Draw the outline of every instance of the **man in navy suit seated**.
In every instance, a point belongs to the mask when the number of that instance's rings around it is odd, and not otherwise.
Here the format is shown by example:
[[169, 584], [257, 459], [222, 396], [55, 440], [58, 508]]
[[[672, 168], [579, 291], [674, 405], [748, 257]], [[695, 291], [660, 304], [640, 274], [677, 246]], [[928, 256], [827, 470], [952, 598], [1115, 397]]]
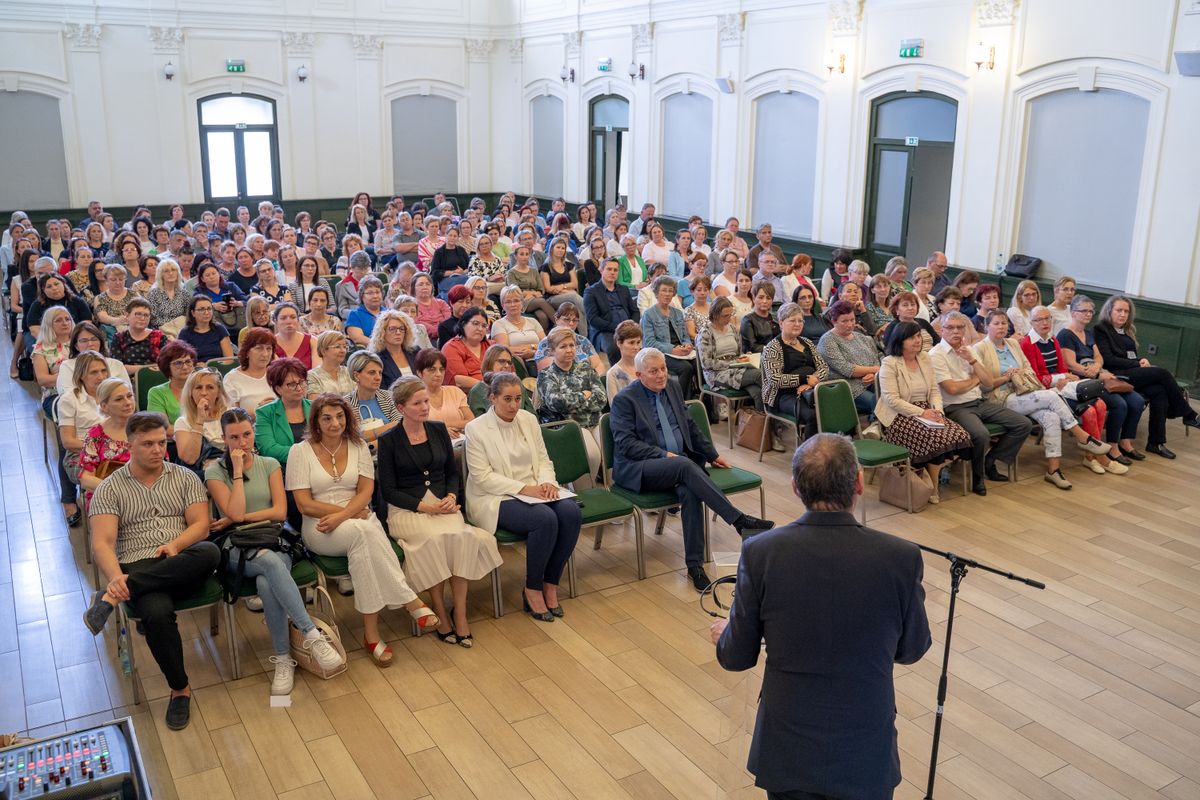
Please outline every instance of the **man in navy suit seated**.
[[888, 800], [901, 779], [895, 726], [894, 663], [909, 664], [919, 661], [931, 645], [922, 584], [923, 562], [917, 545], [858, 524], [852, 509], [863, 490], [863, 478], [850, 440], [833, 434], [818, 434], [799, 447], [792, 462], [793, 488], [808, 510], [798, 521], [743, 542], [730, 619], [713, 622], [711, 632], [720, 665], [731, 671], [747, 670], [756, 665], [764, 639], [769, 653], [747, 768], [772, 800]]
[[686, 567], [694, 586], [701, 591], [711, 583], [702, 566], [704, 558], [704, 508], [705, 504], [745, 537], [773, 528], [774, 523], [744, 514], [738, 510], [714, 484], [703, 467], [706, 463], [725, 470], [729, 465], [696, 426], [687, 412], [680, 389], [669, 378], [664, 355], [656, 349], [646, 347], [635, 356], [635, 380], [611, 400], [611, 425], [614, 437], [613, 478], [618, 485], [635, 492], [670, 491], [677, 495], [681, 507]]

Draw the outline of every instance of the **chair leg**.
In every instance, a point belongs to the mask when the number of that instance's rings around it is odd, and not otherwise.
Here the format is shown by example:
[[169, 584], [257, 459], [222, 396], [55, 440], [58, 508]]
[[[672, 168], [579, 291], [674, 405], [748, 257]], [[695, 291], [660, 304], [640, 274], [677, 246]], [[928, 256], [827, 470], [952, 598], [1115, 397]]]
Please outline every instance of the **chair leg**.
[[666, 509], [661, 509], [658, 513], [655, 530], [655, 535], [661, 536], [663, 533], [667, 513]]
[[594, 542], [593, 549], [597, 550], [601, 549], [602, 540], [604, 532], [606, 526], [602, 524], [595, 527]]
[[240, 654], [238, 646], [235, 627], [236, 623], [235, 614], [236, 603], [221, 603], [225, 606], [226, 628], [231, 658], [233, 679], [238, 681], [241, 677]]
[[707, 563], [713, 561], [710, 543], [710, 523], [706, 514], [704, 517], [704, 562]]
[[47, 430], [47, 421], [44, 414], [40, 414], [41, 418], [41, 425], [43, 436], [43, 450], [44, 464], [48, 467], [49, 437], [52, 433]]
[[567, 566], [569, 589], [569, 596], [574, 599], [577, 595], [577, 577], [573, 552], [568, 561]]
[[962, 462], [962, 494], [964, 497], [968, 494], [968, 490], [970, 481], [970, 464], [964, 460]]
[[[91, 539], [90, 523], [87, 512], [81, 513], [81, 523], [84, 535], [85, 559], [87, 564], [93, 564], [94, 568]], [[77, 500], [82, 509], [85, 500], [81, 497]], [[94, 573], [98, 576], [98, 570], [94, 569]]]
[[498, 567], [492, 571], [491, 577], [494, 612], [494, 617], [498, 619], [503, 615], [503, 604], [500, 568]]
[[760, 500], [760, 518], [766, 519], [765, 498], [765, 491], [764, 487], [760, 484], [759, 488]]
[[758, 461], [762, 463], [765, 447], [765, 440], [768, 434], [771, 422], [769, 414], [764, 422], [762, 431], [760, 437], [760, 441], [758, 451]]
[[121, 631], [125, 631], [126, 645], [131, 668], [130, 675], [135, 705], [140, 705], [142, 698], [140, 683], [140, 677], [133, 644], [133, 635], [129, 625], [129, 621], [124, 612], [123, 604], [117, 604], [118, 618], [118, 636]]
[[645, 578], [644, 537], [644, 532], [642, 516], [639, 512], [635, 510], [633, 517], [635, 528], [635, 535], [638, 577], [640, 581]]
[[742, 404], [726, 400], [727, 416], [727, 422], [729, 442], [729, 446], [731, 450], [734, 446], [734, 430], [737, 412], [740, 408]]
[[911, 458], [905, 462], [906, 475], [907, 505], [907, 509], [910, 514], [914, 513], [912, 490], [911, 474], [913, 471], [911, 465]]
[[214, 637], [219, 635], [219, 622], [218, 609], [216, 603], [209, 608], [210, 634]]

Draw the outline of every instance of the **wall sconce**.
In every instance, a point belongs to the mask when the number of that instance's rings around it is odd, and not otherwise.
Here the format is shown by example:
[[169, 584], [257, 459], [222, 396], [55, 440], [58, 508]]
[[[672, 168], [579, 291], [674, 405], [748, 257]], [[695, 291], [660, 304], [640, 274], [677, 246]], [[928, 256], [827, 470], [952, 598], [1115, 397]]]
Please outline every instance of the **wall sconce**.
[[306, 82], [309, 76], [309, 71], [306, 66], [302, 64], [297, 70], [296, 74], [298, 81], [302, 83]]
[[645, 65], [634, 62], [630, 62], [627, 72], [631, 80], [645, 80]]
[[978, 42], [974, 49], [973, 61], [976, 65], [978, 71], [985, 66], [990, 71], [995, 69], [995, 46], [985, 47], [982, 42]]
[[845, 74], [846, 53], [835, 54], [835, 52], [832, 48], [828, 51], [825, 62], [825, 66], [831, 76], [835, 69], [841, 74]]
[[169, 61], [163, 68], [163, 74], [167, 81], [171, 81], [176, 74], [176, 69], [172, 62]]
[[574, 68], [569, 68], [564, 65], [560, 72], [559, 76], [564, 85], [565, 86], [568, 81], [571, 83], [575, 83], [576, 77], [576, 73]]

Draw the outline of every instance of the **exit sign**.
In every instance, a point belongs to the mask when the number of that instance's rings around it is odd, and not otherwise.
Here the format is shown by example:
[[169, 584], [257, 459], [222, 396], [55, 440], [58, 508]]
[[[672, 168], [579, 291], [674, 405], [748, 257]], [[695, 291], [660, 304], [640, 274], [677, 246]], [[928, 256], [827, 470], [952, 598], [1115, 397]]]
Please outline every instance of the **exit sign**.
[[228, 73], [244, 73], [246, 69], [244, 60], [237, 60], [229, 59], [226, 63], [226, 69]]
[[902, 58], [923, 58], [924, 44], [924, 39], [906, 39], [901, 41], [898, 55]]

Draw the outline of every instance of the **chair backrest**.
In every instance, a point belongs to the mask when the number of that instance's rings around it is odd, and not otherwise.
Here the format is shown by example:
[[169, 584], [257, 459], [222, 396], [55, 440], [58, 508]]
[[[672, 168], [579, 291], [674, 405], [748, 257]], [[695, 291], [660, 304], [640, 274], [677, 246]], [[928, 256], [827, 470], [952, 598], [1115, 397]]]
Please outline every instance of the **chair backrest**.
[[374, 272], [373, 275], [380, 280], [381, 283], [386, 287], [388, 286], [390, 279], [390, 275], [386, 272]]
[[610, 413], [603, 413], [600, 420], [602, 463], [606, 485], [608, 482], [608, 474], [612, 467], [615, 449], [614, 439], [611, 427]]
[[135, 373], [134, 380], [136, 389], [137, 407], [139, 411], [147, 410], [149, 390], [155, 386], [166, 383], [169, 379], [155, 366], [146, 366]]
[[[330, 291], [330, 293], [336, 297], [336, 289], [342, 278], [341, 276], [333, 275], [324, 276], [324, 280]], [[336, 303], [331, 300], [330, 307], [336, 307]]]
[[839, 379], [820, 383], [815, 387], [814, 393], [818, 432], [833, 433], [857, 436], [859, 432], [859, 420], [851, 389], [847, 381]]
[[514, 357], [513, 361], [514, 373], [523, 381], [530, 376], [525, 363], [522, 359]]
[[688, 413], [694, 423], [700, 432], [711, 445], [712, 441], [711, 431], [706, 408], [700, 400], [691, 400], [686, 403]]
[[556, 479], [560, 484], [570, 484], [588, 474], [589, 470], [585, 446], [581, 429], [578, 423], [572, 420], [563, 421], [541, 425], [543, 441], [555, 467]]
[[225, 358], [211, 359], [206, 362], [206, 366], [215, 370], [223, 376], [227, 374], [240, 365], [239, 360], [235, 357]]

